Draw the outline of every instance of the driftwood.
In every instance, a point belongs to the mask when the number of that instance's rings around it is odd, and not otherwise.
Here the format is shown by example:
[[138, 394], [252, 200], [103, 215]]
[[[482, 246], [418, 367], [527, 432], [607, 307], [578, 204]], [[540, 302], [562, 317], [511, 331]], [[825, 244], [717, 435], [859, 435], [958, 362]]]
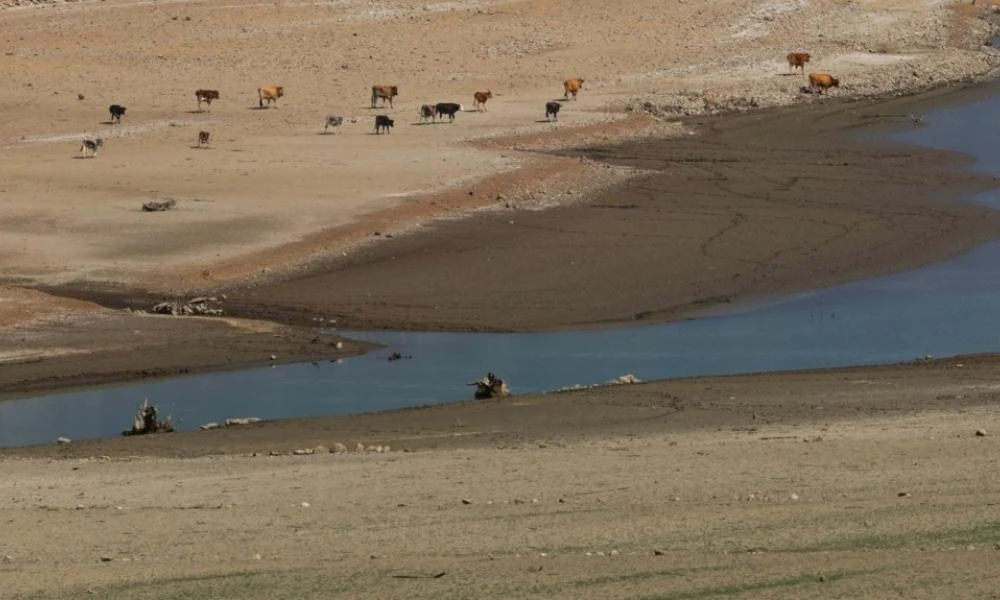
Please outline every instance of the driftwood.
[[123, 435], [141, 435], [159, 433], [166, 433], [173, 432], [174, 428], [168, 420], [158, 420], [157, 410], [154, 405], [149, 404], [146, 398], [143, 403], [139, 408], [134, 418], [133, 427], [129, 430], [123, 431]]
[[142, 211], [147, 212], [160, 212], [169, 210], [176, 205], [176, 201], [171, 198], [163, 200], [151, 201], [147, 202], [142, 205]]
[[491, 372], [482, 379], [478, 381], [469, 383], [470, 386], [477, 386], [474, 395], [475, 399], [488, 399], [496, 397], [510, 396], [510, 391], [505, 381]]
[[218, 316], [223, 314], [223, 310], [219, 298], [214, 297], [197, 297], [185, 302], [162, 302], [157, 304], [152, 307], [152, 312], [159, 314], [173, 315], [178, 316], [205, 315]]

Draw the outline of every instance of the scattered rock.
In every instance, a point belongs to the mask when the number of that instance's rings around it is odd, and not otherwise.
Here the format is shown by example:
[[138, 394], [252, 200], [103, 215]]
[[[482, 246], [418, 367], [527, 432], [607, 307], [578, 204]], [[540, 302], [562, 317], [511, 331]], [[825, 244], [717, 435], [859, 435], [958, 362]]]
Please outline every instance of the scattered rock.
[[301, 502], [301, 507], [305, 508], [309, 508], [311, 506], [309, 502]]
[[113, 560], [112, 557], [105, 556], [101, 556], [100, 559], [101, 562], [110, 562]]
[[652, 553], [656, 556], [662, 556], [666, 554], [667, 553], [663, 550], [659, 549], [654, 549]]
[[977, 429], [975, 432], [975, 436], [980, 437], [984, 437], [987, 435], [987, 431], [984, 429]]
[[907, 492], [903, 491], [899, 492], [897, 494], [898, 497], [908, 497], [911, 495]]
[[343, 444], [338, 442], [333, 445], [332, 452], [335, 453], [344, 453], [348, 452], [348, 448]]
[[152, 312], [156, 314], [179, 316], [201, 315], [208, 316], [220, 316], [224, 312], [219, 297], [196, 297], [186, 302], [167, 301], [156, 304], [152, 308]]
[[307, 449], [297, 449], [293, 451], [294, 456], [295, 455], [310, 455], [314, 454], [314, 450], [310, 448], [305, 448]]
[[330, 453], [330, 449], [327, 447], [323, 445], [318, 445], [312, 449], [313, 453], [319, 454]]
[[793, 493], [790, 495], [790, 499], [793, 501], [795, 501], [799, 500], [799, 495], [795, 493]]
[[142, 212], [160, 212], [172, 209], [176, 204], [176, 200], [170, 198], [161, 200], [151, 201], [142, 204]]
[[210, 430], [220, 428], [220, 424], [216, 422], [210, 422], [204, 424], [199, 427], [200, 430]]
[[247, 425], [260, 422], [262, 419], [258, 417], [245, 417], [241, 418], [232, 418], [226, 419], [225, 424], [227, 426], [236, 426]]
[[361, 453], [365, 452], [365, 448], [363, 444], [359, 442], [359, 443], [356, 444], [355, 451]]
[[466, 498], [461, 500], [462, 504], [467, 505], [471, 505], [473, 500]]
[[60, 436], [56, 439], [57, 444], [68, 444], [72, 442], [73, 441], [69, 438]]

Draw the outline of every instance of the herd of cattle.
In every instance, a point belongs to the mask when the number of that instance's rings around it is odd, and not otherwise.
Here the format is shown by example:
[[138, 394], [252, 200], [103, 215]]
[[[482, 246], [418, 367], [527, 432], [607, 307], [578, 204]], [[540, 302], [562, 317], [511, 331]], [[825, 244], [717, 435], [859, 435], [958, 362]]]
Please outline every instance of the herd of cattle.
[[[448, 117], [449, 122], [454, 122], [456, 114], [465, 110], [462, 104], [451, 102], [441, 102], [434, 104], [422, 104], [418, 110], [418, 123], [434, 122]], [[556, 121], [564, 100], [576, 99], [584, 84], [584, 78], [573, 78], [563, 81], [564, 95], [562, 100], [545, 102], [545, 120]], [[374, 85], [371, 89], [371, 109], [377, 109], [379, 101], [392, 108], [394, 99], [400, 93], [397, 85]], [[277, 85], [263, 85], [258, 90], [258, 107], [262, 109], [271, 106], [277, 107], [277, 101], [284, 96], [284, 87]], [[826, 72], [809, 72], [808, 77], [809, 85], [808, 90], [822, 92], [832, 87], [839, 87], [840, 81]], [[793, 72], [797, 69], [804, 73], [805, 64], [811, 61], [810, 53], [793, 52], [787, 55], [789, 70]], [[195, 91], [198, 110], [205, 104], [210, 111], [212, 101], [220, 99], [219, 90], [199, 89]], [[84, 138], [80, 151], [85, 156], [94, 157], [103, 144], [103, 139], [97, 138]], [[390, 133], [396, 121], [385, 114], [374, 117], [375, 134]], [[486, 112], [486, 102], [493, 97], [491, 90], [474, 92], [474, 108], [479, 112]], [[327, 115], [323, 132], [336, 131], [344, 124], [345, 117], [337, 115]], [[110, 124], [119, 123], [127, 110], [124, 106], [113, 104], [109, 108]], [[209, 144], [210, 131], [198, 131], [198, 148]], [[357, 121], [351, 117], [350, 122]]]

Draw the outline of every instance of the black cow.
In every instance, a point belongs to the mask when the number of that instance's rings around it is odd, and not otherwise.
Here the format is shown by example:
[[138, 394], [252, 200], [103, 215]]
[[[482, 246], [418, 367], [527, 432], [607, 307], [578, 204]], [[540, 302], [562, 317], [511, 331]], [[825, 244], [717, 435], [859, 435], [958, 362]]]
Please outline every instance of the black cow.
[[452, 103], [437, 103], [435, 106], [435, 111], [438, 118], [443, 118], [444, 114], [448, 116], [450, 122], [454, 122], [455, 114], [463, 110], [462, 104]]
[[550, 120], [558, 120], [557, 114], [561, 108], [561, 104], [559, 102], [551, 101], [546, 103], [545, 107], [546, 111], [546, 119]]
[[379, 115], [375, 117], [375, 130], [376, 134], [380, 134], [380, 129], [384, 129], [387, 134], [391, 133], [390, 130], [394, 125], [394, 120], [384, 115]]
[[112, 122], [116, 122], [120, 123], [122, 116], [124, 116], [126, 111], [126, 107], [117, 104], [113, 104], [109, 106], [109, 111]]

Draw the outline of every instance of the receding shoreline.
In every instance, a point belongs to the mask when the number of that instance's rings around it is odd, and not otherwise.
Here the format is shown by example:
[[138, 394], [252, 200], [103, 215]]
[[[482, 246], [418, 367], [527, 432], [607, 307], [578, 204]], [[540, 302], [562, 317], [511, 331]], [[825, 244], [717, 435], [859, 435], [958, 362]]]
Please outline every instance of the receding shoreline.
[[[611, 326], [678, 319], [733, 300], [808, 290], [946, 260], [995, 237], [1000, 230], [1000, 217], [993, 211], [961, 201], [962, 195], [996, 185], [991, 178], [964, 172], [965, 155], [882, 142], [858, 143], [855, 133], [863, 127], [875, 134], [913, 125], [900, 116], [973, 99], [994, 92], [996, 83], [948, 86], [905, 98], [841, 101], [765, 110], [758, 113], [686, 120], [685, 125], [701, 134], [687, 139], [648, 140], [562, 152], [569, 157], [585, 155], [651, 172], [570, 205], [540, 211], [506, 208], [473, 215], [366, 247], [346, 259], [335, 259], [295, 278], [250, 288], [226, 289], [228, 315], [278, 323], [289, 333], [246, 338], [244, 332], [217, 329], [214, 343], [209, 331], [197, 355], [171, 350], [170, 344], [190, 347], [181, 334], [174, 342], [119, 351], [55, 357], [24, 364], [6, 364], [0, 373], [4, 397], [189, 373], [248, 368], [277, 362], [296, 362], [331, 356], [316, 351], [312, 341], [332, 324], [347, 339], [352, 329], [537, 331]], [[816, 248], [805, 262], [796, 262], [799, 245], [816, 230], [783, 237], [780, 228], [833, 219], [839, 210], [844, 224], [873, 213], [886, 226]], [[51, 292], [118, 308], [141, 308], [161, 297], [135, 291], [107, 292], [62, 287]], [[703, 243], [729, 226], [729, 211], [742, 212], [749, 231], [725, 251], [741, 260], [707, 256]], [[664, 192], [682, 201], [663, 200], [640, 186], [669, 177], [665, 164], [690, 179]], [[499, 290], [468, 285], [484, 264], [498, 270]], [[780, 199], [785, 180], [811, 179], [815, 184]], [[770, 202], [778, 202], [782, 219], [799, 210], [799, 220], [776, 226]], [[753, 253], [774, 257], [785, 252], [790, 262], [756, 263], [746, 260]], [[576, 259], [589, 266], [588, 280], [575, 280], [569, 264]], [[483, 242], [476, 232], [508, 226], [511, 220], [520, 225]], [[441, 300], [444, 309], [422, 306], [411, 298], [431, 290], [427, 304]], [[725, 190], [707, 198], [703, 190], [720, 189], [712, 179], [726, 178]], [[894, 205], [881, 199], [907, 189], [905, 200]], [[634, 282], [633, 264], [651, 272]], [[654, 252], [674, 259], [650, 262], [644, 258]], [[720, 274], [708, 282], [697, 277], [706, 271]], [[690, 224], [700, 213], [709, 217], [696, 228]], [[770, 173], [771, 182], [754, 180], [760, 172]], [[660, 213], [665, 204], [671, 210], [666, 221]], [[563, 235], [554, 228], [580, 230]], [[682, 205], [692, 196], [701, 203]], [[163, 355], [176, 357], [164, 366]]]

